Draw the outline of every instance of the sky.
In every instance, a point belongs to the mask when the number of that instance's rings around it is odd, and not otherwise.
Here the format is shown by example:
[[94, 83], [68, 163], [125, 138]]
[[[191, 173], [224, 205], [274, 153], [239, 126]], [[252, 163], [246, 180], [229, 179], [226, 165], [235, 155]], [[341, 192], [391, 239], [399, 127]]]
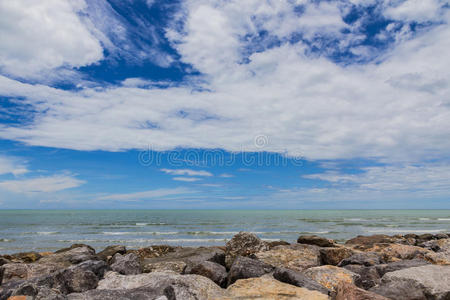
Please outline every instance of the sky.
[[0, 2], [0, 209], [138, 209], [450, 209], [450, 0], [226, 0], [180, 0], [168, 1], [146, 0], [17, 0]]

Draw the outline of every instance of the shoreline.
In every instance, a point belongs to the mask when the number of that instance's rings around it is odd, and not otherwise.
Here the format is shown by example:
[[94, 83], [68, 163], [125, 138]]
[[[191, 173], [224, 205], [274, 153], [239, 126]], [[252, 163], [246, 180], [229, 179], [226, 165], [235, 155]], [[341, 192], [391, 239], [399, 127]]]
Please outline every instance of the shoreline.
[[[300, 235], [295, 243], [280, 241], [266, 242], [253, 233], [240, 232], [225, 244], [218, 246], [187, 247], [163, 245], [154, 245], [137, 249], [128, 249], [122, 245], [111, 245], [97, 252], [87, 244], [77, 244], [52, 252], [26, 252], [0, 255], [0, 300], [47, 299], [61, 300], [102, 299], [156, 299], [160, 300], [217, 299], [319, 299], [353, 300], [364, 299], [411, 299], [419, 294], [419, 299], [450, 299], [450, 233], [431, 234], [381, 235], [357, 236], [342, 243], [316, 235]], [[433, 283], [422, 281], [428, 277], [433, 277]]]

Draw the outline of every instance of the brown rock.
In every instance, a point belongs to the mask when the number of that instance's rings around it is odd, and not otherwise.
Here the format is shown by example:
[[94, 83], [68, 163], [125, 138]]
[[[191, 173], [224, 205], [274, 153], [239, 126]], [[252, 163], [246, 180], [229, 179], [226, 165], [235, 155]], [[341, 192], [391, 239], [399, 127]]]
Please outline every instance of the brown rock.
[[338, 265], [342, 260], [352, 256], [355, 252], [355, 251], [347, 247], [341, 246], [339, 247], [329, 247], [321, 249], [320, 248], [320, 253], [322, 264], [331, 265]]
[[227, 268], [230, 268], [234, 260], [238, 256], [248, 256], [255, 253], [262, 251], [268, 250], [269, 246], [255, 235], [251, 233], [245, 232], [241, 232], [231, 238], [231, 240], [226, 243], [225, 260], [225, 264]]
[[181, 274], [183, 273], [187, 265], [184, 261], [178, 260], [175, 260], [171, 261], [165, 261], [150, 263], [145, 264], [142, 271], [145, 273], [154, 272], [168, 271], [176, 273]]
[[264, 276], [259, 278], [243, 279], [239, 280], [227, 288], [227, 291], [230, 297], [217, 298], [220, 299], [241, 299], [278, 300], [296, 299], [297, 300], [326, 300], [330, 298], [328, 296], [319, 292], [306, 289], [283, 283], [268, 276]]
[[255, 257], [264, 262], [275, 267], [285, 267], [289, 269], [300, 271], [304, 270], [308, 268], [320, 265], [320, 256], [319, 247], [311, 245], [297, 244], [286, 246], [278, 246], [268, 251], [264, 251], [254, 254]]
[[433, 251], [426, 249], [420, 247], [400, 244], [376, 244], [368, 250], [372, 252], [379, 253], [384, 261], [388, 262], [392, 262], [401, 260], [419, 258], [424, 258], [427, 254], [431, 254]]
[[356, 249], [364, 250], [373, 247], [374, 244], [381, 243], [393, 243], [397, 241], [399, 239], [385, 235], [377, 235], [365, 236], [359, 235], [356, 237], [346, 241], [345, 244], [348, 245], [354, 245], [353, 247]]
[[321, 247], [332, 247], [336, 246], [336, 244], [334, 240], [329, 239], [315, 235], [302, 235], [298, 237], [297, 242], [297, 243], [304, 244], [315, 245]]
[[336, 300], [389, 300], [389, 299], [375, 293], [364, 290], [353, 285], [348, 283], [344, 283], [340, 285], [339, 285], [337, 289], [337, 293], [335, 299]]
[[141, 260], [145, 259], [146, 258], [154, 258], [163, 256], [171, 252], [173, 252], [179, 247], [174, 247], [166, 245], [153, 245], [155, 246], [151, 246], [134, 250], [128, 250], [127, 253], [134, 253], [138, 255]]
[[24, 296], [20, 295], [22, 296], [13, 296], [8, 298], [8, 300], [31, 300], [34, 298], [30, 296]]
[[335, 266], [325, 265], [326, 266], [315, 267], [307, 269], [304, 274], [322, 285], [328, 289], [332, 291], [336, 291], [338, 286], [344, 283], [354, 284], [359, 275], [343, 268], [340, 268]]
[[2, 266], [2, 278], [0, 278], [0, 281], [3, 285], [7, 282], [21, 279], [25, 279], [24, 280], [40, 276], [49, 274], [57, 270], [61, 269], [61, 267], [56, 265], [50, 264], [46, 265], [36, 264], [9, 263]]
[[37, 252], [24, 252], [22, 253], [17, 253], [10, 255], [7, 256], [10, 261], [16, 263], [31, 263], [35, 262], [41, 258], [43, 256]]

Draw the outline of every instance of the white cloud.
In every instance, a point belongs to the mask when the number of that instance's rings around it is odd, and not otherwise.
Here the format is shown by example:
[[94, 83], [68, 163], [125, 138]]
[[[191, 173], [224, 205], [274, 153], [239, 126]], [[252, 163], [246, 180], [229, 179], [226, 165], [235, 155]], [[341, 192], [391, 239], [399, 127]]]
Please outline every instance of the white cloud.
[[226, 178], [230, 178], [234, 177], [234, 175], [226, 173], [222, 173], [224, 174], [219, 175], [219, 177]]
[[13, 157], [4, 156], [0, 156], [0, 175], [7, 174], [12, 174], [15, 176], [21, 175], [26, 173], [29, 172], [29, 171], [25, 165], [20, 159]]
[[[447, 156], [450, 150], [450, 59], [441, 49], [450, 49], [450, 29], [446, 18], [444, 24], [406, 39], [400, 39], [390, 51], [373, 64], [344, 66], [337, 65], [324, 57], [311, 57], [306, 54], [308, 45], [283, 43], [279, 46], [257, 52], [250, 51], [248, 63], [241, 63], [243, 48], [249, 45], [241, 38], [263, 29], [269, 30], [269, 35], [284, 37], [301, 26], [295, 23], [296, 18], [288, 1], [227, 1], [216, 5], [206, 1], [188, 1], [181, 17], [186, 19], [186, 26], [181, 30], [169, 29], [168, 34], [183, 60], [204, 73], [206, 80], [197, 90], [187, 86], [170, 87], [162, 89], [155, 87], [143, 88], [140, 82], [132, 81], [130, 86], [112, 86], [105, 88], [86, 88], [79, 91], [66, 91], [39, 85], [25, 84], [0, 76], [1, 95], [26, 98], [21, 103], [30, 105], [34, 111], [27, 117], [34, 117], [30, 124], [20, 126], [0, 125], [0, 137], [24, 142], [33, 145], [84, 150], [98, 150], [151, 149], [156, 151], [173, 149], [177, 147], [223, 149], [230, 151], [272, 151], [302, 156], [306, 159], [327, 159], [365, 157], [388, 158], [393, 161], [417, 161]], [[316, 14], [333, 15], [333, 22], [338, 22], [338, 9], [309, 3], [305, 12], [312, 11]], [[255, 145], [254, 138], [262, 134], [270, 138], [263, 148]], [[333, 32], [333, 24], [322, 23], [324, 33]], [[304, 24], [313, 24], [305, 17]], [[358, 47], [357, 51], [371, 53]]]
[[189, 182], [193, 182], [201, 180], [201, 178], [189, 177], [174, 177], [173, 180], [178, 181]]
[[178, 175], [197, 176], [205, 176], [209, 177], [214, 175], [213, 174], [207, 171], [202, 170], [182, 169], [161, 169], [161, 171], [167, 174], [174, 175]]
[[165, 188], [145, 191], [141, 192], [121, 194], [114, 194], [102, 196], [97, 198], [97, 200], [128, 201], [136, 201], [146, 199], [153, 199], [164, 198], [170, 196], [182, 195], [196, 192], [192, 190], [185, 188], [180, 187], [171, 189]]
[[5, 73], [24, 78], [32, 78], [46, 76], [51, 70], [61, 67], [78, 67], [91, 64], [103, 58], [102, 48], [99, 42], [86, 28], [78, 18], [77, 13], [85, 8], [84, 1], [48, 0], [44, 1], [17, 0], [13, 1], [0, 1], [0, 34], [1, 38], [0, 49], [0, 70]]
[[22, 193], [26, 194], [37, 193], [46, 193], [55, 192], [63, 190], [77, 187], [85, 183], [85, 181], [77, 179], [69, 175], [53, 175], [55, 176], [32, 178], [33, 179], [11, 180], [0, 182], [0, 188], [16, 193]]
[[434, 0], [409, 0], [403, 1], [398, 4], [398, 1], [386, 0], [387, 4], [389, 5], [384, 12], [387, 17], [394, 19], [408, 21], [414, 21], [423, 22], [435, 19], [439, 14], [441, 9], [441, 5], [445, 4], [446, 1]]

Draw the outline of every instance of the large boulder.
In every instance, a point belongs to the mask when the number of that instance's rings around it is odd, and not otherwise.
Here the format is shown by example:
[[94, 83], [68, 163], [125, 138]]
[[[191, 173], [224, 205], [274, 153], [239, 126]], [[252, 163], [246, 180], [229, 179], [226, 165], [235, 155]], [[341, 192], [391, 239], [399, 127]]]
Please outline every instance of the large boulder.
[[163, 291], [157, 290], [150, 288], [135, 288], [137, 289], [115, 290], [97, 290], [99, 289], [92, 290], [82, 293], [75, 293], [67, 295], [67, 300], [168, 300]]
[[343, 260], [350, 257], [355, 254], [355, 251], [347, 247], [341, 246], [337, 246], [339, 247], [328, 247], [320, 249], [320, 255], [322, 264], [329, 265], [337, 265]]
[[368, 250], [372, 252], [379, 253], [382, 259], [387, 262], [393, 262], [401, 260], [405, 260], [417, 258], [425, 258], [427, 254], [433, 253], [433, 251], [419, 247], [415, 246], [399, 244], [376, 244]]
[[95, 254], [95, 250], [91, 247], [86, 245], [79, 245], [75, 244], [68, 248], [59, 250], [53, 254], [45, 256], [38, 260], [35, 264], [48, 265], [53, 265], [58, 266], [62, 268], [85, 261], [90, 260], [96, 260], [97, 258]]
[[276, 268], [275, 272], [273, 273], [273, 277], [278, 280], [282, 282], [311, 290], [315, 290], [327, 295], [329, 295], [331, 291], [302, 273], [296, 271], [281, 267], [282, 268]]
[[380, 277], [389, 272], [392, 272], [408, 268], [422, 266], [430, 264], [430, 263], [425, 260], [421, 259], [414, 259], [410, 260], [403, 260], [390, 263], [386, 264], [376, 265], [375, 268], [377, 271]]
[[33, 252], [25, 252], [17, 253], [9, 255], [3, 255], [3, 258], [9, 261], [9, 262], [18, 263], [31, 263], [35, 262], [41, 258], [42, 256], [40, 253], [32, 251]]
[[282, 246], [277, 246], [270, 250], [266, 251], [262, 251], [255, 254], [254, 255], [256, 258], [266, 263], [275, 267], [284, 267], [295, 270], [300, 271], [304, 270], [311, 267], [319, 266], [321, 261], [319, 247], [311, 245], [295, 244], [296, 245]]
[[356, 237], [346, 241], [345, 244], [353, 246], [356, 249], [365, 250], [370, 248], [374, 246], [374, 244], [383, 243], [394, 243], [400, 239], [386, 235], [377, 235], [365, 236], [359, 235]]
[[158, 272], [146, 273], [135, 275], [122, 275], [115, 272], [108, 272], [103, 280], [100, 281], [97, 288], [99, 290], [130, 290], [142, 288], [150, 289], [161, 295], [167, 295], [167, 299], [184, 299], [188, 300], [213, 298], [225, 295], [225, 292], [219, 286], [209, 279], [205, 277], [197, 275], [180, 275], [169, 272]]
[[289, 284], [283, 283], [265, 275], [264, 277], [239, 280], [227, 288], [228, 296], [223, 298], [217, 298], [226, 300], [231, 299], [250, 299], [271, 300], [275, 299], [280, 300], [329, 300], [328, 296], [317, 291], [312, 291], [307, 289], [294, 286]]
[[389, 299], [383, 296], [377, 294], [357, 287], [351, 284], [347, 283], [343, 283], [337, 287], [337, 292], [335, 297], [334, 300], [389, 300]]
[[225, 258], [225, 264], [227, 268], [230, 268], [234, 261], [236, 257], [241, 256], [248, 256], [255, 253], [262, 251], [268, 250], [269, 248], [268, 244], [260, 239], [255, 235], [251, 233], [245, 232], [241, 232], [236, 235], [229, 241], [226, 243]]
[[399, 300], [423, 299], [444, 300], [450, 299], [450, 267], [433, 265], [425, 265], [427, 266], [414, 267], [387, 273], [382, 277], [381, 284], [369, 289], [371, 291], [389, 298]]
[[225, 267], [219, 264], [212, 262], [208, 261], [204, 261], [202, 262], [197, 264], [190, 270], [190, 274], [195, 274], [200, 275], [206, 277], [210, 279], [218, 285], [222, 287], [226, 287], [227, 281], [227, 272]]
[[52, 264], [31, 264], [13, 263], [9, 263], [0, 267], [0, 284], [4, 284], [10, 281], [19, 280], [26, 280], [32, 278], [49, 274], [54, 272], [62, 268], [61, 266]]
[[361, 253], [356, 253], [353, 255], [349, 257], [342, 260], [338, 265], [338, 266], [342, 267], [351, 264], [355, 265], [372, 266], [380, 264], [384, 262], [380, 255], [380, 254], [372, 252], [359, 252]]
[[307, 269], [304, 273], [305, 275], [319, 283], [326, 288], [334, 292], [336, 291], [338, 286], [344, 283], [354, 284], [359, 275], [343, 268], [340, 268], [335, 266], [325, 265], [326, 266], [315, 267]]
[[297, 243], [304, 244], [315, 245], [321, 247], [332, 247], [336, 246], [336, 244], [334, 240], [329, 239], [315, 235], [302, 235], [298, 237], [297, 242]]
[[355, 285], [366, 290], [371, 288], [375, 286], [380, 283], [381, 279], [381, 278], [376, 268], [378, 266], [369, 266], [359, 265], [349, 264], [351, 265], [346, 265], [342, 268], [344, 268], [350, 271], [359, 275], [359, 276], [360, 277], [355, 279]]
[[127, 252], [126, 247], [122, 245], [112, 245], [105, 248], [105, 249], [98, 253], [97, 252], [97, 257], [101, 260], [107, 261], [113, 257], [114, 255], [118, 253], [123, 255], [124, 254]]
[[233, 284], [236, 280], [257, 277], [259, 277], [265, 274], [272, 272], [275, 268], [270, 265], [258, 260], [246, 257], [238, 256], [234, 261], [229, 271], [228, 276], [228, 285]]
[[437, 240], [433, 240], [423, 243], [423, 246], [434, 251], [436, 252], [427, 253], [424, 258], [435, 264], [444, 265], [450, 265], [450, 239], [448, 238], [444, 238]]
[[134, 253], [130, 253], [125, 255], [121, 255], [120, 253], [116, 253], [112, 259], [111, 262], [111, 269], [114, 271], [124, 275], [133, 275], [141, 273], [141, 266], [139, 261], [139, 257]]
[[217, 247], [182, 248], [180, 247], [163, 255], [150, 258], [144, 258], [141, 263], [144, 272], [148, 272], [166, 270], [174, 271], [180, 273], [184, 272], [189, 274], [191, 268], [197, 264], [205, 261], [209, 261], [224, 265], [225, 259], [225, 252]]

